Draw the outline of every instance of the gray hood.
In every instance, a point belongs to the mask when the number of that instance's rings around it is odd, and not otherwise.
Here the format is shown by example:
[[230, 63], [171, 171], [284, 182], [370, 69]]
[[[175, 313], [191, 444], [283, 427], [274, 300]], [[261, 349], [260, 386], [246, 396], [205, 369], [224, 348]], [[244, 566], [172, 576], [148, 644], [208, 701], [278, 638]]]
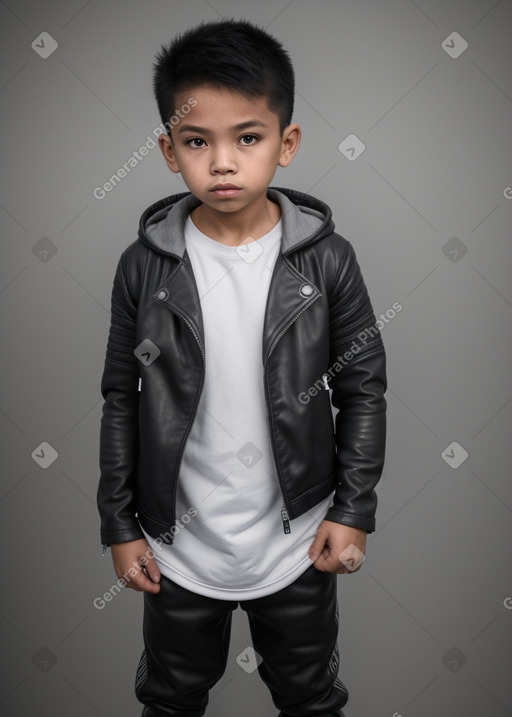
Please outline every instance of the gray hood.
[[[287, 254], [306, 244], [313, 243], [335, 231], [331, 211], [328, 206], [319, 200], [301, 192], [282, 188], [269, 188], [267, 192], [268, 197], [280, 205], [283, 224], [282, 253]], [[149, 207], [141, 216], [139, 228], [139, 240], [143, 243], [159, 253], [173, 255], [181, 259], [185, 251], [184, 228], [186, 220], [192, 210], [201, 203], [192, 193], [187, 192], [167, 197]]]

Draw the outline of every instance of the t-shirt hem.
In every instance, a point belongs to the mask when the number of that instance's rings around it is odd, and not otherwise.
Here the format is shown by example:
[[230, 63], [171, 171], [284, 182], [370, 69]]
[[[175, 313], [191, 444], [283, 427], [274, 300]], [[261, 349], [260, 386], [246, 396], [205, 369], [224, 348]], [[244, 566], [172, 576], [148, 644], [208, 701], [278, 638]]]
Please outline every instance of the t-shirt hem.
[[250, 588], [221, 588], [207, 585], [192, 579], [168, 565], [163, 564], [159, 561], [159, 567], [161, 572], [165, 577], [191, 592], [208, 597], [216, 599], [234, 601], [243, 601], [255, 599], [273, 594], [283, 589], [291, 584], [307, 570], [313, 563], [307, 555], [299, 564], [278, 579]]

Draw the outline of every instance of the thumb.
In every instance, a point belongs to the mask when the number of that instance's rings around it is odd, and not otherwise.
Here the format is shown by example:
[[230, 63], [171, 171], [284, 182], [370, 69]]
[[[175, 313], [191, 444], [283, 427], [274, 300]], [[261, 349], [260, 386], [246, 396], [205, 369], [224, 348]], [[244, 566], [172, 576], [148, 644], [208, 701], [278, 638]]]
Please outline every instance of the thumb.
[[153, 554], [152, 550], [148, 547], [144, 555], [140, 557], [139, 561], [145, 571], [150, 579], [154, 582], [159, 582], [160, 580], [161, 574], [156, 561]]
[[149, 558], [145, 566], [148, 575], [153, 582], [159, 582], [160, 580], [161, 574], [155, 559], [153, 558]]
[[317, 532], [316, 536], [308, 552], [309, 557], [314, 563], [322, 553], [325, 546], [328, 535], [327, 531], [323, 528], [319, 528]]

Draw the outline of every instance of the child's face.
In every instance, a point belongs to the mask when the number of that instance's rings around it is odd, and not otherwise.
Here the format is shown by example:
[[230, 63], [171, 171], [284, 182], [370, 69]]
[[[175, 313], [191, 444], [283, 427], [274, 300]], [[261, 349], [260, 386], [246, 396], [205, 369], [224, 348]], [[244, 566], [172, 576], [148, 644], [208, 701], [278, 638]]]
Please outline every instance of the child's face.
[[[181, 93], [176, 98], [176, 106], [181, 107], [192, 95], [197, 103], [172, 129], [172, 142], [167, 135], [160, 135], [159, 140], [161, 150], [170, 169], [176, 173], [180, 172], [189, 190], [201, 201], [216, 212], [225, 213], [237, 212], [266, 200], [266, 191], [274, 176], [277, 166], [287, 166], [296, 154], [300, 140], [300, 128], [296, 125], [289, 125], [281, 134], [278, 115], [268, 108], [266, 98], [249, 99], [237, 92], [224, 88], [199, 87], [193, 90]], [[219, 185], [230, 185], [233, 189], [218, 189]]]

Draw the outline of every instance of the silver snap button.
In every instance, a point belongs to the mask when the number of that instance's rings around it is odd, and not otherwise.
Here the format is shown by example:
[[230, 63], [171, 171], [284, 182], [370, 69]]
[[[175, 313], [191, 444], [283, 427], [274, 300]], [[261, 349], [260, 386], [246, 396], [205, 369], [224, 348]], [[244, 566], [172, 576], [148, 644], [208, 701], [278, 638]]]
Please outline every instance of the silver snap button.
[[312, 285], [308, 284], [303, 284], [300, 289], [300, 294], [305, 297], [307, 297], [311, 296], [314, 291], [314, 289]]
[[167, 292], [164, 290], [162, 290], [158, 292], [157, 297], [160, 300], [164, 300], [167, 296]]

